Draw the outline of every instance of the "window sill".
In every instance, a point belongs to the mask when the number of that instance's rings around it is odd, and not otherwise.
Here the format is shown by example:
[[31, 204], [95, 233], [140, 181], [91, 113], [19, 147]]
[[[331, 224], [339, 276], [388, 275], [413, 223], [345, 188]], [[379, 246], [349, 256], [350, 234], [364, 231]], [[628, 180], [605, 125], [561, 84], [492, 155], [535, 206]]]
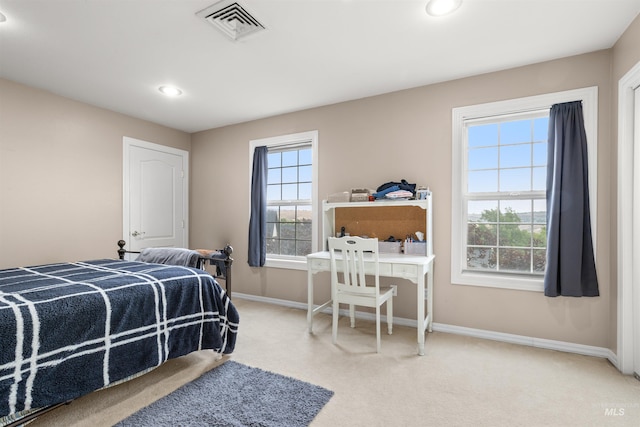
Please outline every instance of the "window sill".
[[544, 282], [542, 277], [538, 278], [504, 274], [485, 274], [477, 272], [466, 272], [458, 272], [458, 274], [452, 274], [452, 284], [460, 285], [486, 287], [505, 289], [519, 290], [537, 292], [544, 292]]
[[285, 259], [281, 258], [267, 258], [265, 262], [265, 267], [297, 270], [307, 270], [307, 266], [306, 257], [296, 257], [294, 258], [289, 258]]

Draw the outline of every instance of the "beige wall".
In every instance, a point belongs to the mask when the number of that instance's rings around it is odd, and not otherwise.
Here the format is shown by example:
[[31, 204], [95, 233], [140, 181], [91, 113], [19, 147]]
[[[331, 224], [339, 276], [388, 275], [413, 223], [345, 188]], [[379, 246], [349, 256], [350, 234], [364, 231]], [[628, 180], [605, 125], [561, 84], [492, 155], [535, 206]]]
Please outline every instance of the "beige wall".
[[71, 100], [0, 78], [0, 268], [62, 261], [114, 257], [117, 249], [116, 242], [122, 238], [122, 167], [123, 135], [187, 150], [190, 150], [190, 135], [185, 133]]
[[[194, 134], [192, 138], [192, 189], [195, 196], [191, 202], [192, 228], [191, 242], [199, 247], [230, 242], [236, 249], [234, 277], [235, 290], [245, 293], [304, 302], [306, 298], [306, 272], [264, 268], [249, 268], [247, 264], [247, 229], [249, 205], [249, 140], [315, 129], [319, 130], [319, 191], [322, 199], [331, 193], [355, 187], [376, 187], [386, 181], [403, 179], [430, 186], [434, 193], [434, 247], [435, 255], [434, 321], [440, 323], [603, 347], [609, 347], [610, 303], [610, 209], [611, 144], [610, 139], [611, 113], [611, 51], [607, 50], [515, 69], [348, 102]], [[451, 109], [455, 107], [579, 88], [599, 86], [598, 233], [598, 270], [602, 296], [598, 298], [546, 298], [541, 293], [452, 285], [450, 280], [451, 190]], [[409, 282], [402, 282], [394, 311], [399, 317], [415, 318], [414, 290]], [[211, 186], [217, 176], [224, 176], [226, 184], [222, 189]], [[328, 297], [328, 285], [317, 291], [316, 296]], [[328, 284], [328, 275], [318, 277], [318, 283]]]

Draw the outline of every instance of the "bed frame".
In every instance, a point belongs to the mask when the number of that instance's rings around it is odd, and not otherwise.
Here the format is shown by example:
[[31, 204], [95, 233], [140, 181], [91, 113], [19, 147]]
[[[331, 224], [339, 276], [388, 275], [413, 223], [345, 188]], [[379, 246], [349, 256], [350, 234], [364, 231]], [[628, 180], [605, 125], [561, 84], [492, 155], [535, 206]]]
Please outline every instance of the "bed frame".
[[[225, 282], [225, 289], [229, 298], [231, 298], [232, 283], [231, 278], [233, 258], [230, 257], [233, 252], [233, 248], [227, 244], [223, 249], [214, 251], [206, 251], [209, 252], [216, 252], [223, 255], [223, 258], [214, 258], [210, 255], [201, 255], [198, 260], [197, 268], [204, 270], [208, 260], [211, 265], [216, 264], [216, 261], [222, 261], [225, 265], [224, 273], [219, 275], [216, 274], [212, 276], [217, 279], [223, 279]], [[117, 243], [119, 249], [117, 250], [119, 259], [124, 260], [127, 253], [139, 254], [139, 251], [129, 251], [123, 248], [127, 243], [123, 240], [119, 240]]]

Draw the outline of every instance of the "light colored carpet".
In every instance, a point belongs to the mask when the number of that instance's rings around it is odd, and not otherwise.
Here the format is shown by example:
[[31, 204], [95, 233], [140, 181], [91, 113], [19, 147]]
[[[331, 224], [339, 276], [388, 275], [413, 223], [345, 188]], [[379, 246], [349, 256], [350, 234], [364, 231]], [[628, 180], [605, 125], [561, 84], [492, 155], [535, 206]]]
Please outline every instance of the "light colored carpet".
[[[375, 332], [374, 323], [358, 320], [355, 329], [348, 328], [348, 318], [341, 318], [337, 346], [332, 345], [330, 316], [322, 314], [315, 317], [314, 334], [308, 335], [306, 327], [306, 311], [235, 299], [241, 318], [236, 351], [229, 357], [235, 361], [319, 385], [336, 393], [311, 423], [312, 427], [362, 426], [640, 426], [640, 380], [620, 374], [607, 360], [436, 332], [427, 335], [425, 356], [416, 356], [415, 329], [395, 325], [393, 335], [382, 334], [382, 353], [375, 354]], [[200, 352], [167, 363], [153, 372], [131, 382], [86, 396], [39, 418], [31, 426], [110, 426], [219, 364], [210, 352]]]

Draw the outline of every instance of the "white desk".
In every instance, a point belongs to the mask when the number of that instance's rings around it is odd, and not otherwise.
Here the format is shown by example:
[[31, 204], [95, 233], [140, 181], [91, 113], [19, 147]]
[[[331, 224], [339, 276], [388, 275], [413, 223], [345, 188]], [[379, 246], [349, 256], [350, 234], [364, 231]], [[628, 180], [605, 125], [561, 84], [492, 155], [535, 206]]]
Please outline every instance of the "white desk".
[[[379, 266], [380, 276], [408, 279], [417, 285], [417, 319], [416, 323], [417, 329], [418, 354], [424, 356], [425, 330], [432, 331], [433, 283], [433, 261], [436, 256], [419, 256], [396, 254], [379, 253]], [[312, 333], [313, 318], [316, 314], [332, 304], [330, 300], [316, 307], [314, 303], [314, 292], [313, 275], [319, 272], [330, 271], [330, 255], [328, 251], [307, 254], [308, 286], [308, 313], [307, 317], [309, 333]], [[427, 301], [427, 312], [425, 317], [425, 296]], [[427, 279], [425, 287], [425, 275]]]

